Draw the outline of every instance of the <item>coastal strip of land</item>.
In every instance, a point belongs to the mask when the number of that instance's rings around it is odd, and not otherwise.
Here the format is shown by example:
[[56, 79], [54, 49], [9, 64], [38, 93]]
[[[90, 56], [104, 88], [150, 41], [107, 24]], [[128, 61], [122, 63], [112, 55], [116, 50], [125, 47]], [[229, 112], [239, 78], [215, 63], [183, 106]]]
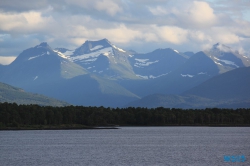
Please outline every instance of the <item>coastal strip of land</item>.
[[250, 127], [250, 108], [240, 108], [236, 109], [224, 108], [189, 109], [167, 108], [161, 107], [148, 109], [139, 107], [116, 108], [73, 106], [58, 107], [34, 105], [18, 105], [15, 103], [0, 103], [0, 130], [60, 130], [83, 129], [117, 129], [121, 126], [196, 126], [225, 127]]

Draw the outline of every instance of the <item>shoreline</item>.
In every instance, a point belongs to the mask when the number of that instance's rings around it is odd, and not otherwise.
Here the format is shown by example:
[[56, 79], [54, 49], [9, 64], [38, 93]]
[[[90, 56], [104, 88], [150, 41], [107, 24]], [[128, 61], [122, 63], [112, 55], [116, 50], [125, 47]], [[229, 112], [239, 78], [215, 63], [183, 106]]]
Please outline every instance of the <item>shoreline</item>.
[[107, 129], [120, 129], [123, 127], [250, 127], [250, 124], [242, 125], [236, 124], [238, 125], [222, 124], [224, 125], [216, 124], [210, 124], [208, 125], [168, 125], [158, 126], [154, 125], [144, 126], [133, 126], [129, 125], [111, 126], [78, 126], [80, 125], [74, 126], [76, 125], [70, 126], [29, 126], [11, 127], [2, 127], [1, 126], [0, 131], [16, 130], [14, 131], [21, 130], [95, 130], [102, 129], [100, 130]]
[[119, 129], [115, 126], [88, 126], [73, 124], [71, 125], [33, 125], [21, 126], [9, 127], [11, 126], [5, 127], [0, 127], [0, 131], [7, 130], [90, 130], [95, 129], [93, 130], [100, 129]]

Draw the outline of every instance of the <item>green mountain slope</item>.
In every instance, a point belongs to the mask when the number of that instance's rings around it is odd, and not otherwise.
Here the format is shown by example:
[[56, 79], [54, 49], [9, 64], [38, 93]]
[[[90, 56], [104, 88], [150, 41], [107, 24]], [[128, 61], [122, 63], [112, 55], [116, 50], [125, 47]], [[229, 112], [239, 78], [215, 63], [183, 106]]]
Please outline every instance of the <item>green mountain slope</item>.
[[56, 100], [56, 99], [49, 98], [42, 95], [29, 93], [19, 88], [14, 87], [4, 83], [0, 83], [0, 101], [1, 103], [5, 102], [21, 104], [34, 104], [52, 106], [64, 106], [68, 105], [68, 103]]

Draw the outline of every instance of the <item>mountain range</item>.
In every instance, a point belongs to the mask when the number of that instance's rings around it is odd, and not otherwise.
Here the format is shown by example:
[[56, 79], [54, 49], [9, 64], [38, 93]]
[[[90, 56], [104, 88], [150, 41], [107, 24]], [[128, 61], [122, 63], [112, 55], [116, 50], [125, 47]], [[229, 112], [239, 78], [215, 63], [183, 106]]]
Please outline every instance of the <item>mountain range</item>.
[[[212, 106], [216, 106], [228, 100], [240, 101], [244, 90], [237, 90], [238, 85], [244, 87], [240, 82], [234, 81], [236, 77], [223, 75], [232, 72], [238, 76], [248, 74], [250, 70], [239, 70], [246, 69], [250, 64], [250, 58], [240, 54], [229, 47], [219, 43], [215, 44], [211, 49], [195, 53], [189, 52], [182, 53], [172, 48], [158, 49], [148, 53], [138, 53], [117, 47], [106, 39], [96, 41], [87, 41], [77, 48], [73, 50], [65, 48], [52, 48], [45, 42], [31, 48], [25, 50], [10, 64], [6, 66], [0, 66], [0, 81], [13, 86], [21, 88], [28, 92], [37, 93], [68, 102], [75, 105], [115, 107], [130, 106], [128, 103], [138, 102], [146, 98], [147, 103], [139, 106], [146, 106], [151, 103], [160, 96], [167, 96], [165, 103], [171, 100], [173, 106], [188, 107], [199, 107], [198, 103], [209, 103], [204, 105], [207, 107]], [[189, 100], [189, 104], [177, 105], [180, 100], [184, 101]], [[220, 89], [226, 89], [218, 95], [215, 86]], [[226, 87], [234, 89], [230, 96]], [[250, 86], [244, 86], [245, 92], [249, 91]], [[226, 81], [236, 83], [229, 87]], [[247, 82], [246, 78], [242, 77], [240, 81]], [[221, 98], [217, 96], [227, 96], [229, 98]], [[165, 104], [156, 104], [157, 107]], [[250, 99], [247, 95], [245, 101]], [[192, 96], [190, 99], [186, 96]]]
[[205, 108], [209, 107], [232, 108], [250, 108], [250, 87], [249, 89], [250, 81], [250, 67], [244, 67], [242, 68], [238, 68], [234, 70], [218, 75], [204, 82], [199, 85], [184, 92], [178, 95], [168, 94], [155, 94], [149, 95], [138, 100], [132, 102], [126, 105], [128, 107], [144, 107], [153, 108], [157, 107], [180, 108]]

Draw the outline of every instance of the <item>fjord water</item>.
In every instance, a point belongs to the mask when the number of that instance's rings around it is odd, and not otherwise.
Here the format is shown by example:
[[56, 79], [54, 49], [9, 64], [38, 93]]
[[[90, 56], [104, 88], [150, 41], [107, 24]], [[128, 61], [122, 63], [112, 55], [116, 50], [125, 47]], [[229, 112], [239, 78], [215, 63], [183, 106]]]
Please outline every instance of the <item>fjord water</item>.
[[[70, 165], [125, 165], [195, 165], [199, 166], [206, 165], [246, 165], [250, 165], [250, 127], [122, 127], [117, 130], [106, 130], [102, 129], [88, 130], [44, 130], [22, 131], [0, 131], [0, 162], [2, 166], [9, 165], [13, 166], [18, 165], [35, 166], [42, 165]], [[224, 155], [231, 156], [235, 156], [244, 155], [246, 158], [246, 162], [228, 163], [224, 161]]]

